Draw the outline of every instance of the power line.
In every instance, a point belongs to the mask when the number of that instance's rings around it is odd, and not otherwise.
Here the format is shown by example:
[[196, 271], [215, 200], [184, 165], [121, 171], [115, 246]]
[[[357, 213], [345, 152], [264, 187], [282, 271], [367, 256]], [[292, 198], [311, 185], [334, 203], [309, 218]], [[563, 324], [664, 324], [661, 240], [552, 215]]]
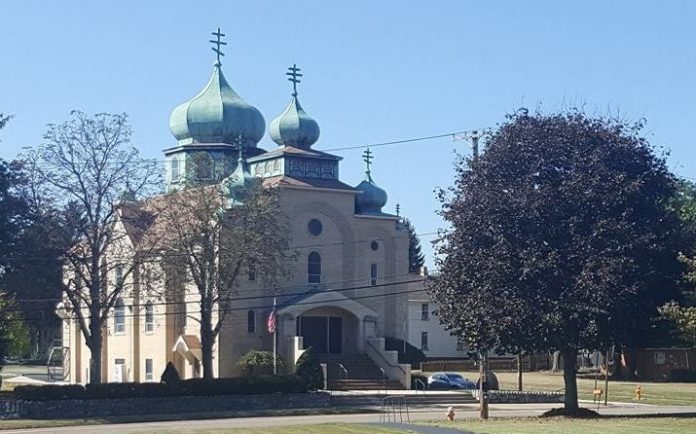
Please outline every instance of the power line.
[[[245, 289], [246, 292], [277, 291], [287, 289], [292, 289], [314, 284], [306, 283], [298, 283], [298, 284], [274, 287], [256, 288]], [[15, 302], [56, 302], [65, 301], [65, 298], [59, 298], [29, 299], [12, 300]], [[267, 298], [273, 295], [260, 295], [258, 296], [228, 297], [223, 301], [238, 301]], [[361, 277], [359, 278], [342, 280], [316, 284], [317, 285], [335, 285], [369, 279], [369, 277]], [[326, 290], [323, 292], [337, 292], [374, 287], [377, 285], [366, 285], [364, 286], [352, 287], [330, 290]], [[406, 276], [413, 276], [412, 272], [385, 276], [379, 276], [380, 279], [388, 279]], [[5, 309], [4, 312], [13, 312], [11, 311], [24, 312], [33, 310], [42, 311], [45, 309], [30, 309], [24, 310], [20, 308], [14, 309]], [[308, 291], [283, 294], [276, 294], [279, 296], [293, 296], [304, 295]], [[123, 299], [149, 298], [141, 294], [139, 297], [134, 295], [117, 297]], [[158, 302], [157, 305], [179, 304], [182, 302]]]
[[[364, 289], [400, 285], [424, 281], [421, 279], [407, 281], [393, 282], [352, 288], [338, 289], [329, 289], [313, 293], [303, 293], [299, 295], [313, 295], [325, 292], [338, 292], [346, 290], [359, 289]], [[353, 300], [395, 296], [398, 295], [419, 292], [424, 290], [421, 288], [409, 290], [397, 291], [389, 293], [364, 295], [350, 297], [348, 301]], [[257, 310], [265, 310], [273, 308], [273, 304], [259, 304], [261, 305], [228, 308], [222, 310], [226, 312]], [[289, 304], [288, 306], [326, 304], [326, 301], [299, 301], [296, 303]], [[23, 318], [12, 318], [3, 320], [3, 322], [15, 322], [41, 320], [46, 318], [35, 318], [31, 319]], [[184, 312], [162, 312], [154, 313], [153, 311], [153, 315], [160, 316], [179, 315]], [[136, 317], [143, 317], [144, 313], [140, 312], [138, 313], [124, 314], [123, 317], [133, 318]], [[187, 309], [186, 314], [193, 313], [201, 314], [201, 311], [188, 311]], [[185, 303], [181, 302], [181, 305], [195, 304], [200, 302], [189, 302]], [[91, 319], [91, 315], [86, 315], [82, 317], [86, 320]], [[345, 300], [337, 299], [330, 302], [342, 302]], [[76, 320], [78, 316], [71, 316], [71, 320]]]
[[[393, 236], [395, 237], [372, 238], [364, 240], [357, 240], [346, 242], [344, 241], [331, 243], [311, 244], [292, 246], [287, 247], [285, 250], [303, 249], [313, 248], [338, 246], [350, 244], [369, 243], [373, 241], [385, 241], [406, 238], [403, 236]], [[8, 261], [27, 260], [39, 260], [54, 259], [54, 256], [8, 256], [4, 257], [0, 257], [0, 260]], [[164, 253], [157, 256], [161, 258], [189, 256], [186, 253]], [[430, 231], [414, 234], [420, 237], [439, 235], [439, 231]]]

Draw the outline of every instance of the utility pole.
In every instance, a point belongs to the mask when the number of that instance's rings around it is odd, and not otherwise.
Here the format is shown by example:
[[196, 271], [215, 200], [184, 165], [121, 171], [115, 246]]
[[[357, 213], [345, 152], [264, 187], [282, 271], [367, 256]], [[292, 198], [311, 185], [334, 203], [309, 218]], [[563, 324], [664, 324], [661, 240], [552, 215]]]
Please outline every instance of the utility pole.
[[479, 147], [482, 139], [487, 139], [491, 134], [490, 129], [481, 129], [479, 130], [473, 130], [458, 134], [453, 137], [454, 141], [459, 141], [463, 140], [467, 141], [471, 145], [472, 151], [472, 160], [476, 160], [479, 156], [480, 151]]
[[[481, 350], [479, 357], [479, 372], [480, 376], [479, 383], [479, 407], [481, 419], [488, 419], [489, 415], [488, 401], [486, 397], [486, 393], [488, 388], [487, 374], [488, 368], [488, 350]], [[476, 161], [479, 156], [479, 146], [482, 139], [487, 139], [491, 134], [490, 129], [482, 129], [478, 130], [473, 130], [454, 135], [453, 140], [458, 141], [464, 140], [470, 143], [472, 150], [472, 161]]]
[[479, 372], [480, 376], [479, 383], [479, 402], [480, 418], [486, 420], [489, 416], [488, 400], [486, 398], [486, 393], [488, 388], [487, 373], [487, 351], [482, 351], [480, 354]]

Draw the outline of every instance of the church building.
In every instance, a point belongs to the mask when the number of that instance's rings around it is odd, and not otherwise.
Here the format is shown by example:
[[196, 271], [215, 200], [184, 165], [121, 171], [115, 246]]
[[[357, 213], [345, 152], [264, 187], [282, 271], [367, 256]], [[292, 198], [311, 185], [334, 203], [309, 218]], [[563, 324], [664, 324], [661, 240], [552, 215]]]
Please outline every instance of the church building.
[[[251, 269], [244, 278], [234, 310], [229, 314], [214, 346], [214, 372], [220, 377], [243, 375], [237, 363], [249, 350], [275, 350], [287, 363], [286, 371], [291, 371], [302, 352], [310, 346], [329, 367], [329, 376], [340, 366], [342, 380], [366, 381], [385, 375], [394, 385], [410, 387], [410, 366], [398, 363], [396, 351], [385, 350], [385, 338], [408, 339], [408, 293], [423, 287], [417, 275], [409, 274], [408, 235], [398, 216], [384, 211], [388, 194], [377, 185], [371, 169], [372, 153], [365, 151], [366, 177], [354, 186], [343, 182], [339, 176], [341, 157], [319, 150], [320, 126], [301, 106], [296, 87], [302, 75], [294, 64], [287, 73], [294, 89], [286, 108], [269, 123], [268, 134], [277, 147], [262, 149], [258, 144], [267, 132], [264, 116], [235, 92], [223, 73], [218, 44], [218, 58], [207, 83], [199, 93], [173, 110], [168, 124], [177, 143], [164, 151], [167, 191], [183, 190], [189, 183], [213, 185], [226, 182], [231, 178], [259, 178], [265, 188], [277, 189], [282, 211], [289, 223], [290, 245], [299, 253], [289, 266], [290, 272], [276, 289], [275, 311], [273, 293]], [[185, 295], [178, 304], [166, 303], [142, 289], [144, 276], [130, 275], [128, 288], [116, 302], [105, 331], [102, 355], [102, 381], [131, 382], [158, 381], [167, 363], [172, 361], [182, 378], [201, 377], [201, 343], [199, 335], [197, 293], [193, 283], [164, 279], [164, 285], [183, 284]], [[69, 349], [65, 362], [66, 382], [86, 383], [89, 377], [90, 354], [75, 320], [63, 319], [63, 345]], [[143, 233], [158, 223], [152, 219], [133, 225], [132, 216], [144, 216], [156, 197], [118, 204], [116, 229], [126, 234], [119, 248], [135, 250]], [[108, 284], [122, 278], [116, 269]]]

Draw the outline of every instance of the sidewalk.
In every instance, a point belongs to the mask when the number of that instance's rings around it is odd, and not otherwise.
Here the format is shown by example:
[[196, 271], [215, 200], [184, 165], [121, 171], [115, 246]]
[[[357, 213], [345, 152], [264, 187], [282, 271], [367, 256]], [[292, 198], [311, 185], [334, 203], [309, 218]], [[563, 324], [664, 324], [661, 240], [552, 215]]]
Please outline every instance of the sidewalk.
[[[216, 430], [236, 428], [259, 428], [275, 426], [285, 426], [307, 424], [338, 423], [380, 423], [380, 413], [358, 414], [342, 414], [324, 415], [238, 418], [137, 423], [43, 428], [20, 430], [3, 430], [0, 434], [41, 433], [87, 433], [98, 432], [102, 434], [129, 433], [144, 433], [156, 430], [169, 430], [185, 432], [193, 430]], [[603, 415], [618, 416], [674, 415], [676, 416], [690, 414], [696, 416], [696, 406], [657, 406], [635, 403], [611, 403], [606, 407], [600, 406], [599, 413]], [[490, 406], [490, 418], [538, 416], [550, 408], [558, 407], [558, 404], [494, 404]], [[441, 406], [408, 409], [411, 422], [418, 421], [444, 419], [446, 407]], [[455, 407], [457, 419], [478, 417], [477, 404], [465, 404]], [[582, 402], [582, 406], [595, 409], [591, 402]]]

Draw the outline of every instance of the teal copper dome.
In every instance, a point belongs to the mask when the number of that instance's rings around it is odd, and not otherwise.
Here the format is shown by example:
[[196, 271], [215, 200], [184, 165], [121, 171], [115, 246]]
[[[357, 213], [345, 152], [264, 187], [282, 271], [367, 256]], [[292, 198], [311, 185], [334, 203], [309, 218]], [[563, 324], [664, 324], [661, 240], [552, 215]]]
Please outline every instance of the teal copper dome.
[[240, 144], [245, 147], [254, 147], [260, 141], [265, 131], [265, 120], [259, 111], [241, 98], [230, 86], [222, 72], [221, 67], [219, 46], [225, 44], [217, 39], [218, 47], [212, 49], [218, 53], [211, 78], [203, 90], [190, 100], [176, 107], [170, 117], [170, 130], [182, 145], [194, 143], [229, 143]]
[[281, 146], [290, 146], [303, 149], [309, 149], [318, 139], [320, 134], [320, 130], [317, 122], [306, 113], [301, 106], [297, 96], [297, 84], [301, 81], [297, 78], [303, 75], [299, 73], [300, 69], [294, 64], [286, 75], [290, 76], [289, 80], [293, 83], [293, 88], [292, 99], [283, 113], [271, 121], [269, 129], [271, 139]]
[[386, 191], [377, 186], [372, 178], [370, 169], [372, 157], [371, 151], [368, 148], [363, 155], [365, 161], [367, 165], [366, 175], [366, 179], [355, 187], [360, 193], [355, 196], [355, 210], [357, 214], [382, 214], [382, 209], [386, 204], [388, 199]]
[[235, 170], [231, 175], [222, 181], [223, 193], [229, 207], [243, 204], [245, 191], [254, 181], [255, 179], [251, 174], [249, 170], [248, 165], [241, 152], [240, 152]]

